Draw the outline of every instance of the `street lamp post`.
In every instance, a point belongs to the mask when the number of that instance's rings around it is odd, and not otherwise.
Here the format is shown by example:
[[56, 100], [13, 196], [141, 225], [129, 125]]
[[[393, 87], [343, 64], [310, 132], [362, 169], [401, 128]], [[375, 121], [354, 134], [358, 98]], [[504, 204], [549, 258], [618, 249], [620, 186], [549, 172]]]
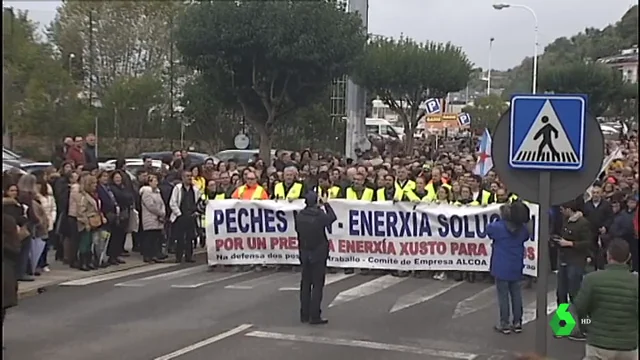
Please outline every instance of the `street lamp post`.
[[68, 56], [68, 69], [69, 75], [71, 78], [72, 74], [72, 67], [73, 59], [77, 56], [73, 53], [69, 53]]
[[536, 95], [537, 89], [538, 61], [538, 19], [536, 14], [534, 10], [528, 6], [524, 5], [513, 4], [503, 3], [493, 4], [493, 9], [500, 10], [508, 8], [519, 8], [523, 9], [527, 11], [533, 16], [534, 22], [534, 47], [533, 64], [532, 87], [532, 93]]
[[[535, 349], [538, 356], [546, 357], [547, 353], [547, 333], [549, 325], [547, 318], [547, 301], [548, 279], [546, 272], [549, 266], [548, 253], [546, 249], [546, 245], [542, 241], [538, 245], [538, 260], [537, 264], [538, 274], [538, 282], [536, 288], [536, 313], [535, 336]], [[522, 5], [500, 3], [493, 5], [494, 9], [499, 10], [512, 7], [525, 9], [533, 16], [534, 22], [534, 47], [533, 64], [532, 93], [536, 95], [537, 89], [537, 71], [538, 49], [538, 21], [537, 16], [532, 8]], [[539, 229], [541, 234], [549, 229], [543, 229]]]
[[487, 95], [488, 97], [491, 93], [491, 82], [492, 62], [492, 45], [495, 39], [496, 38], [492, 37], [490, 38], [489, 47], [489, 60], [488, 64], [487, 81]]

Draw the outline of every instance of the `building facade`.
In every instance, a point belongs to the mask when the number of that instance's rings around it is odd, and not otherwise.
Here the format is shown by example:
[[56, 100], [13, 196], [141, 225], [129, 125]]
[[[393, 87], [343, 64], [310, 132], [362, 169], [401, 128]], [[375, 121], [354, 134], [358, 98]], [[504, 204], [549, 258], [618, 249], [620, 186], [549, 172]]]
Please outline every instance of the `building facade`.
[[621, 72], [622, 78], [626, 82], [637, 83], [638, 77], [638, 48], [636, 45], [635, 47], [623, 50], [620, 54], [599, 59], [596, 61], [610, 66]]

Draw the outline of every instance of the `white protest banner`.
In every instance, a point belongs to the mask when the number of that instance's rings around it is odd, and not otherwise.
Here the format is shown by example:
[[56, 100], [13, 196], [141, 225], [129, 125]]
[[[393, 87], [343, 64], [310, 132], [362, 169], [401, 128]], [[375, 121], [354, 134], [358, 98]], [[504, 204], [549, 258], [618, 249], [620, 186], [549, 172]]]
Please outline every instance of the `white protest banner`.
[[[412, 203], [368, 202], [341, 200], [329, 200], [338, 219], [327, 233], [330, 244], [330, 255], [328, 263], [329, 267], [401, 270], [488, 271], [491, 259], [491, 240], [486, 237], [486, 226], [499, 218], [499, 205], [495, 204], [484, 207], [440, 205], [424, 203], [416, 205]], [[208, 202], [206, 233], [208, 260], [209, 265], [299, 264], [297, 236], [294, 225], [294, 213], [304, 207], [304, 201], [261, 201], [219, 200]], [[533, 220], [533, 239], [525, 243], [524, 274], [536, 276], [537, 253], [538, 205], [529, 203]]]

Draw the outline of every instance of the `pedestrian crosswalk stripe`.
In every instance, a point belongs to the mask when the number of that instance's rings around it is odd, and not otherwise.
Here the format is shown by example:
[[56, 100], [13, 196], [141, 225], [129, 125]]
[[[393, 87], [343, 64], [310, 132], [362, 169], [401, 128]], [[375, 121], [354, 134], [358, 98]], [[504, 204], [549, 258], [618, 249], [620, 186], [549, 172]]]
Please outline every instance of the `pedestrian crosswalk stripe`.
[[147, 265], [140, 267], [133, 268], [129, 270], [119, 271], [85, 278], [74, 280], [69, 281], [61, 283], [60, 286], [84, 286], [97, 283], [116, 279], [124, 277], [168, 268], [173, 267], [179, 264], [154, 264], [152, 265]]
[[125, 282], [116, 284], [113, 286], [120, 287], [143, 287], [148, 283], [154, 280], [163, 279], [170, 280], [175, 279], [200, 272], [203, 272], [208, 267], [204, 266], [197, 266], [179, 270], [159, 274], [146, 277]]
[[452, 318], [455, 319], [475, 312], [487, 308], [496, 302], [496, 288], [492, 286], [485, 289], [459, 302], [456, 307]]
[[455, 282], [451, 283], [438, 281], [434, 283], [430, 283], [423, 287], [413, 292], [399, 298], [389, 312], [392, 313], [411, 307], [430, 300], [464, 283], [462, 282]]
[[[523, 309], [523, 315], [522, 326], [537, 319], [537, 315], [536, 308], [537, 301], [534, 300], [526, 305]], [[556, 291], [549, 291], [547, 294], [547, 315], [551, 314], [557, 309], [556, 296]]]
[[225, 289], [248, 290], [252, 289], [258, 286], [264, 285], [280, 280], [284, 278], [296, 278], [300, 276], [296, 274], [273, 273], [268, 275], [248, 280], [235, 284], [226, 286]]
[[154, 360], [171, 360], [182, 356], [186, 354], [196, 350], [212, 344], [230, 337], [241, 333], [249, 329], [254, 325], [250, 324], [243, 324], [232, 329], [211, 337], [196, 343], [175, 351], [169, 354], [155, 358]]
[[550, 101], [547, 100], [528, 131], [521, 145], [516, 152], [515, 162], [533, 162], [550, 163], [579, 164], [580, 161]]
[[339, 293], [329, 306], [332, 307], [352, 301], [379, 292], [392, 286], [400, 283], [408, 279], [407, 277], [395, 277], [391, 275], [386, 275], [367, 282]]
[[[346, 274], [343, 273], [339, 274], [326, 274], [325, 282], [325, 286], [328, 285], [344, 280], [353, 276], [355, 276], [355, 274]], [[282, 287], [278, 290], [283, 291], [299, 291], [300, 286], [296, 286]]]
[[430, 357], [465, 360], [474, 360], [478, 358], [479, 354], [468, 353], [456, 351], [423, 348], [411, 346], [385, 343], [362, 340], [339, 338], [334, 338], [319, 336], [312, 336], [260, 331], [251, 331], [244, 336], [258, 338], [284, 341], [301, 342], [328, 345], [341, 346], [396, 352], [408, 353], [420, 355], [426, 355]]
[[186, 284], [177, 284], [171, 285], [171, 288], [190, 289], [198, 288], [207, 285], [213, 284], [232, 279], [238, 277], [246, 275], [246, 273], [234, 273], [236, 274], [232, 274], [218, 278], [206, 281], [194, 283]]

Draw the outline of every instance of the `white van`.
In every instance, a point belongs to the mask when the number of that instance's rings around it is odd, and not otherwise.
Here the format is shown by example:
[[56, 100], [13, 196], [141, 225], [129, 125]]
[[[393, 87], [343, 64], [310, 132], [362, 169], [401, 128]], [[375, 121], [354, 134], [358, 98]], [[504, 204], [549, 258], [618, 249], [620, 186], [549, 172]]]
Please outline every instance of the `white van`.
[[402, 140], [404, 134], [399, 134], [390, 122], [384, 119], [366, 118], [366, 123], [365, 121], [367, 136], [372, 135], [377, 135], [383, 138], [390, 138], [398, 140]]

